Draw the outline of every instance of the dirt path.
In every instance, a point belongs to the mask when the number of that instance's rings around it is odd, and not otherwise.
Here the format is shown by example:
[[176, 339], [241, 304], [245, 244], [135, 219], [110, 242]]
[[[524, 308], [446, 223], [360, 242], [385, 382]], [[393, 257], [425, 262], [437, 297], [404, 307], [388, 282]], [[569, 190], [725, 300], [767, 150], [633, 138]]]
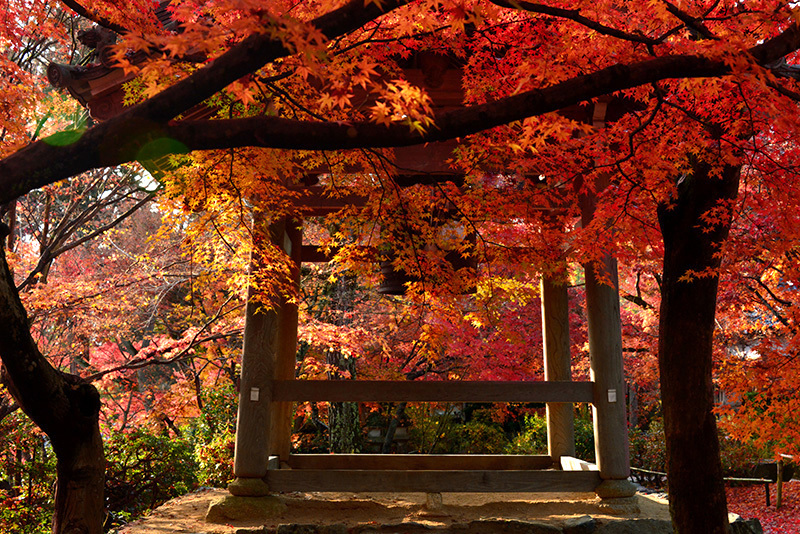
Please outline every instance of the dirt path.
[[[287, 523], [320, 525], [325, 524], [343, 524], [349, 527], [366, 524], [396, 524], [411, 522], [436, 527], [446, 527], [456, 523], [463, 523], [483, 518], [497, 518], [560, 523], [570, 518], [589, 514], [597, 520], [610, 520], [614, 517], [600, 512], [594, 494], [538, 494], [522, 493], [500, 494], [444, 494], [441, 509], [429, 510], [425, 507], [425, 493], [377, 493], [361, 494], [339, 493], [293, 493], [280, 496], [287, 505], [287, 511], [266, 524], [273, 527]], [[211, 500], [228, 494], [225, 490], [206, 489], [170, 501], [144, 518], [122, 527], [117, 534], [161, 534], [174, 533], [197, 534], [234, 534], [237, 528], [262, 526], [263, 522], [239, 522], [227, 525], [215, 525], [204, 522], [205, 513]], [[668, 505], [664, 502], [646, 496], [636, 495], [641, 513], [624, 517], [632, 518], [669, 519]]]

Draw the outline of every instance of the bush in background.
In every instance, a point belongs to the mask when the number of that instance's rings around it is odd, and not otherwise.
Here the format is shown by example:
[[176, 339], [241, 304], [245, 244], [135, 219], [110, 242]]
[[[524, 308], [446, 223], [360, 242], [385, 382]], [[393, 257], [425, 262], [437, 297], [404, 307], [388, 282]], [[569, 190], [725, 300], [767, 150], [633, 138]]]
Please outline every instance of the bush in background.
[[458, 449], [460, 420], [456, 414], [454, 405], [444, 405], [444, 407], [410, 404], [406, 407], [406, 413], [411, 423], [409, 434], [409, 450], [424, 454], [449, 454], [456, 453]]
[[501, 425], [493, 421], [489, 410], [481, 409], [473, 412], [470, 420], [464, 424], [458, 426], [458, 439], [457, 452], [464, 454], [502, 454], [509, 445], [509, 441]]
[[[520, 432], [514, 436], [505, 451], [508, 454], [548, 454], [547, 437], [547, 428], [546, 417], [537, 413], [525, 414]], [[586, 412], [578, 410], [574, 419], [575, 453], [576, 457], [593, 463], [595, 458], [593, 426], [590, 415]]]
[[51, 530], [51, 521], [53, 505], [53, 489], [55, 481], [55, 455], [46, 438], [20, 410], [4, 418], [0, 423], [0, 532], [18, 534], [49, 534]]
[[505, 451], [508, 454], [547, 454], [547, 431], [546, 418], [535, 413], [524, 415], [521, 429], [519, 433], [514, 436]]
[[633, 428], [629, 430], [630, 458], [631, 466], [653, 471], [666, 472], [666, 453], [663, 422], [660, 418], [652, 421], [647, 429]]
[[204, 389], [202, 396], [202, 408], [201, 415], [195, 419], [187, 430], [187, 434], [193, 443], [194, 457], [198, 465], [198, 482], [203, 486], [224, 487], [233, 480], [233, 465], [235, 438], [235, 420], [238, 403], [238, 395], [234, 386], [226, 383], [217, 387]]
[[200, 483], [205, 486], [224, 488], [234, 479], [233, 472], [233, 463], [235, 444], [235, 434], [228, 432], [224, 432], [212, 438], [207, 444], [198, 444], [195, 448], [195, 457], [199, 465], [197, 476]]
[[760, 449], [751, 442], [743, 442], [730, 437], [723, 431], [719, 430], [720, 456], [724, 476], [729, 477], [751, 477], [754, 475], [753, 471], [760, 461], [771, 456], [768, 451], [764, 451]]
[[175, 497], [185, 494], [195, 487], [197, 466], [191, 445], [183, 439], [161, 434], [153, 434], [146, 429], [137, 429], [129, 433], [114, 433], [107, 439], [105, 445], [107, 465], [106, 470], [106, 505], [115, 522], [126, 521]]
[[589, 462], [596, 462], [595, 455], [594, 429], [590, 411], [581, 412], [576, 416], [574, 425], [575, 439], [576, 457]]

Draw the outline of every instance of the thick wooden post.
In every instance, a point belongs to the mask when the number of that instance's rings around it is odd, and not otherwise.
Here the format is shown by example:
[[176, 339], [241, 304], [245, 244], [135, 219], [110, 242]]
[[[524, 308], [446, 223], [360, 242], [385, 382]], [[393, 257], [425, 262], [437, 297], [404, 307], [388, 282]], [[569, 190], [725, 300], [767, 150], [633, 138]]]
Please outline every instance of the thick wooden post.
[[[260, 479], [266, 475], [269, 457], [269, 436], [273, 415], [271, 411], [271, 388], [275, 373], [279, 322], [278, 311], [265, 305], [252, 284], [249, 290], [245, 316], [245, 322], [234, 462], [234, 473], [236, 480], [229, 488], [232, 494], [266, 495], [268, 488]], [[253, 246], [251, 264], [251, 275], [257, 275], [260, 270], [266, 267], [262, 252], [274, 243], [283, 243], [284, 225], [283, 221], [267, 226], [262, 214], [255, 214], [253, 226]], [[248, 484], [244, 479], [255, 479]]]
[[[571, 373], [568, 296], [566, 283], [543, 276], [541, 283], [541, 298], [545, 381], [571, 381]], [[555, 465], [560, 465], [560, 456], [575, 456], [574, 422], [573, 403], [547, 403], [546, 407], [548, 451]]]
[[591, 371], [591, 378], [594, 383], [594, 398], [593, 409], [596, 458], [602, 479], [626, 479], [630, 476], [628, 435], [623, 366], [617, 266], [616, 260], [610, 256], [606, 256], [601, 263], [585, 266], [586, 295]]
[[[293, 380], [295, 376], [297, 345], [298, 317], [298, 307], [296, 302], [283, 301], [278, 313], [278, 332], [276, 362], [274, 372], [275, 378], [279, 380]], [[288, 462], [291, 446], [291, 434], [293, 402], [274, 402], [272, 409], [272, 413], [269, 449], [271, 456], [277, 456], [281, 462]], [[283, 247], [292, 260], [292, 278], [295, 288], [299, 288], [302, 241], [302, 222], [291, 220], [286, 223]]]
[[[601, 498], [629, 497], [635, 494], [635, 486], [627, 480], [630, 475], [629, 447], [622, 348], [618, 274], [616, 259], [607, 253], [601, 260], [584, 265], [586, 305], [590, 354], [591, 376], [593, 383], [593, 417], [596, 461], [603, 482], [596, 491]], [[594, 194], [582, 194], [580, 200], [582, 225], [586, 227], [590, 225], [596, 211], [597, 199]], [[595, 183], [595, 190], [599, 192], [606, 188], [609, 182], [609, 176], [600, 176]]]

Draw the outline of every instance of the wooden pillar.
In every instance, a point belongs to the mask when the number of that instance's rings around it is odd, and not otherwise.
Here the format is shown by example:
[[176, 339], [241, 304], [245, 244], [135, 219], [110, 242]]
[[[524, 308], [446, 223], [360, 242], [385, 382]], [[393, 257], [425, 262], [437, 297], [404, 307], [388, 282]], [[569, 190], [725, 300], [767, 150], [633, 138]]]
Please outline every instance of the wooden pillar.
[[[616, 259], [607, 253], [601, 260], [584, 265], [586, 306], [590, 355], [591, 379], [594, 384], [593, 420], [596, 460], [600, 475], [604, 482], [596, 491], [602, 498], [625, 497], [635, 494], [635, 487], [627, 480], [630, 474], [629, 447], [622, 348], [618, 273]], [[581, 224], [587, 228], [591, 223], [595, 213], [597, 204], [596, 194], [580, 192]], [[601, 175], [596, 179], [594, 191], [601, 192], [608, 186], [611, 178], [607, 175]], [[582, 183], [577, 181], [576, 185], [580, 190]]]
[[[544, 372], [546, 381], [571, 381], [571, 373], [568, 296], [567, 287], [563, 280], [555, 280], [544, 276], [541, 281], [541, 299], [544, 354]], [[547, 403], [546, 407], [548, 452], [556, 466], [560, 465], [560, 456], [575, 456], [574, 422], [573, 403]]]
[[[266, 475], [269, 458], [269, 436], [273, 415], [271, 411], [271, 389], [276, 369], [276, 358], [279, 323], [279, 311], [263, 304], [252, 284], [249, 289], [245, 315], [245, 321], [234, 461], [234, 474], [237, 480], [228, 489], [235, 494], [266, 494], [266, 484], [241, 491], [242, 479], [261, 479]], [[266, 268], [263, 250], [277, 242], [282, 244], [285, 225], [283, 221], [268, 226], [262, 214], [255, 214], [253, 226], [253, 247], [251, 261], [251, 275], [257, 275], [260, 270]]]
[[596, 458], [602, 479], [627, 479], [630, 474], [628, 434], [623, 367], [617, 264], [615, 259], [609, 255], [600, 262], [585, 266], [586, 300], [591, 368], [591, 378], [594, 383], [593, 415]]
[[[275, 379], [282, 380], [293, 380], [295, 375], [298, 329], [298, 307], [296, 302], [283, 301], [278, 312], [278, 332], [276, 362], [274, 372]], [[291, 435], [293, 402], [273, 402], [269, 447], [270, 455], [278, 457], [280, 462], [288, 462], [291, 446]], [[291, 276], [296, 289], [299, 289], [302, 240], [302, 221], [290, 220], [285, 224], [284, 249], [292, 261], [291, 266]]]

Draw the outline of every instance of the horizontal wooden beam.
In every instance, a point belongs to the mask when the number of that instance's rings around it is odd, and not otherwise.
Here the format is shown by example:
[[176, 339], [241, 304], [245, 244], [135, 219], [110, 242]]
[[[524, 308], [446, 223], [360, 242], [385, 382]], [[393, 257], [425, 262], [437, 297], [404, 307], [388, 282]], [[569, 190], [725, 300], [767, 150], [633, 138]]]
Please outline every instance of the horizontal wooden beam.
[[322, 216], [334, 213], [348, 206], [363, 206], [366, 201], [366, 197], [361, 195], [348, 193], [343, 195], [331, 196], [329, 191], [320, 186], [312, 186], [299, 191], [298, 195], [294, 200], [295, 205], [299, 207], [303, 215], [310, 216]]
[[293, 469], [371, 470], [539, 470], [553, 468], [552, 457], [545, 455], [466, 455], [452, 454], [438, 455], [416, 454], [291, 454], [287, 463]]
[[453, 471], [343, 470], [331, 470], [287, 469], [283, 470], [270, 470], [264, 478], [271, 492], [318, 491], [374, 492], [378, 491], [395, 492], [551, 492], [593, 492], [601, 481], [598, 471], [496, 471], [490, 470], [468, 471]]
[[592, 382], [562, 381], [417, 381], [320, 380], [289, 380], [273, 382], [272, 401], [325, 401], [344, 402], [348, 401], [377, 402], [406, 401], [411, 402], [593, 402]]
[[304, 263], [326, 263], [330, 261], [335, 253], [327, 254], [324, 250], [320, 250], [320, 247], [316, 245], [302, 245], [301, 260]]
[[[339, 252], [340, 248], [334, 248], [329, 254], [320, 249], [320, 245], [307, 244], [302, 246], [301, 262], [306, 263], [326, 263], [332, 260], [335, 254]], [[501, 253], [506, 257], [510, 254], [517, 258], [533, 252], [537, 249], [530, 247], [503, 247]], [[369, 253], [365, 250], [369, 247], [362, 247], [363, 251], [360, 257], [361, 261], [372, 259], [377, 263], [380, 259], [379, 255], [376, 250]], [[486, 250], [485, 261], [489, 262], [496, 261], [499, 251], [494, 249]], [[645, 349], [635, 349], [638, 350], [647, 350]]]

